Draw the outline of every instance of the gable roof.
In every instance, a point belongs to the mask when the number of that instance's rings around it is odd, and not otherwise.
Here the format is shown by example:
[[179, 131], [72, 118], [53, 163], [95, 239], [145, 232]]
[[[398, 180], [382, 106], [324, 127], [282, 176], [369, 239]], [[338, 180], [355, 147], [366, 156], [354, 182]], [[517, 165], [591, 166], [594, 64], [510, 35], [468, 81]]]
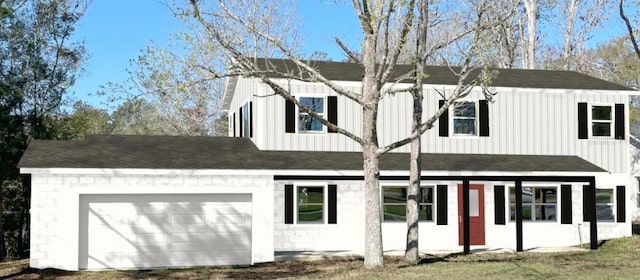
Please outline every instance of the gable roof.
[[[527, 88], [556, 89], [604, 90], [636, 91], [635, 90], [621, 85], [580, 73], [571, 71], [553, 70], [498, 69], [492, 68], [497, 71], [497, 75], [491, 82], [491, 86], [498, 87]], [[355, 63], [323, 61], [306, 61], [327, 79], [337, 81], [362, 81], [363, 71], [361, 65]], [[457, 85], [458, 77], [453, 74], [452, 69], [459, 72], [459, 67], [435, 66], [425, 66], [425, 72], [428, 76], [424, 83], [430, 85]], [[259, 58], [255, 60], [259, 69], [268, 69], [295, 75], [300, 75], [304, 73], [294, 62], [288, 59], [274, 59]], [[233, 96], [238, 77], [230, 77], [226, 83], [222, 104], [222, 108], [227, 110]], [[401, 76], [412, 71], [413, 65], [398, 64], [395, 69], [391, 78], [392, 82]], [[272, 78], [287, 78], [282, 75], [272, 74], [267, 75]], [[469, 77], [474, 77], [473, 72]], [[476, 72], [481, 71], [476, 68]], [[310, 75], [302, 75], [307, 77]]]
[[[491, 68], [499, 73], [492, 81], [491, 86], [502, 87], [529, 88], [562, 89], [618, 90], [634, 90], [627, 87], [580, 73], [571, 71], [548, 70], [505, 69]], [[344, 81], [361, 81], [363, 72], [361, 65], [355, 63], [320, 61], [309, 61], [308, 63], [329, 80]], [[425, 80], [425, 84], [440, 85], [454, 85], [458, 84], [458, 78], [448, 66], [425, 66], [425, 72], [428, 76]], [[268, 67], [279, 71], [299, 74], [300, 70], [293, 61], [286, 59], [266, 59], [262, 58], [257, 60], [258, 67], [265, 69]], [[412, 65], [400, 64], [395, 67], [391, 80], [393, 81], [414, 69]], [[280, 75], [270, 75], [274, 78], [284, 78]], [[460, 67], [452, 67], [454, 71], [459, 71]]]
[[[178, 136], [135, 136], [113, 135], [93, 135], [82, 141], [67, 141], [33, 140], [26, 150], [19, 164], [20, 168], [129, 168], [160, 169], [228, 169], [279, 170], [362, 170], [362, 152], [319, 152], [297, 151], [260, 151], [249, 138]], [[424, 154], [423, 170], [436, 171], [497, 171], [516, 172], [549, 171], [607, 172], [599, 167], [576, 156], [518, 155], [456, 154], [436, 154]], [[382, 156], [380, 162], [380, 170], [409, 170], [409, 153], [389, 153]]]

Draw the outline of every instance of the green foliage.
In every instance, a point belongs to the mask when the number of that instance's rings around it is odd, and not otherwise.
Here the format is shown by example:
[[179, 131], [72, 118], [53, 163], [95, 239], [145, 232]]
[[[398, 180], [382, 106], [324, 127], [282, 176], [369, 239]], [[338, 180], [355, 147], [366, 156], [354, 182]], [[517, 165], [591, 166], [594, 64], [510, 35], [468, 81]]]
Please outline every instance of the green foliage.
[[0, 1], [0, 93], [0, 192], [0, 211], [4, 220], [0, 222], [0, 259], [4, 258], [8, 252], [10, 258], [25, 256], [28, 245], [28, 186], [24, 186], [16, 166], [30, 139], [56, 139], [63, 136], [58, 125], [60, 108], [65, 93], [74, 82], [84, 56], [83, 43], [70, 43], [70, 37], [74, 30], [74, 25], [83, 13], [84, 1], [48, 0], [18, 1]]

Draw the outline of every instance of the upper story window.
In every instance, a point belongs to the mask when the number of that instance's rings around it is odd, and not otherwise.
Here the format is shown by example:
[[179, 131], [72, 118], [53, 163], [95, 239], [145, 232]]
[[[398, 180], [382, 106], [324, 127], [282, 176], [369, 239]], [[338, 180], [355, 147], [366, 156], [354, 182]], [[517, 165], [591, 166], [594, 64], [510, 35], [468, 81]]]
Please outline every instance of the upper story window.
[[[438, 133], [440, 137], [459, 136], [475, 136], [486, 137], [490, 136], [489, 130], [490, 126], [489, 119], [489, 105], [487, 100], [463, 100], [454, 102], [440, 117], [438, 123], [439, 129]], [[438, 108], [444, 106], [446, 100], [439, 100]]]
[[454, 103], [453, 109], [453, 114], [452, 119], [453, 135], [458, 135], [477, 136], [477, 109], [475, 101], [461, 101]]
[[[392, 186], [383, 187], [383, 221], [406, 221], [406, 208], [407, 204], [406, 201], [407, 187]], [[433, 221], [433, 186], [424, 186], [420, 188], [418, 201], [419, 215], [419, 221]]]
[[592, 136], [601, 136], [612, 137], [612, 124], [613, 120], [612, 113], [612, 106], [600, 105], [594, 105], [591, 109], [591, 126]]
[[626, 110], [627, 104], [622, 103], [616, 104], [591, 104], [584, 102], [579, 102], [577, 109], [578, 139], [601, 138], [612, 138], [618, 140], [626, 140], [626, 127], [627, 123]]
[[[285, 133], [322, 133], [326, 132], [333, 133], [337, 131], [330, 128], [326, 128], [320, 121], [309, 114], [301, 110], [291, 101], [285, 99]], [[318, 117], [325, 119], [329, 122], [337, 126], [338, 124], [338, 100], [337, 96], [302, 96], [297, 99], [301, 104], [312, 110], [320, 116]]]
[[[525, 221], [557, 221], [557, 187], [522, 187], [522, 219]], [[515, 188], [511, 187], [510, 190], [510, 220], [515, 222], [516, 216], [516, 197]]]
[[[324, 132], [324, 127], [320, 121], [309, 114], [299, 109], [298, 112], [298, 132]], [[300, 97], [299, 100], [300, 104], [307, 107], [316, 113], [321, 117], [324, 118], [324, 114], [325, 110], [324, 105], [324, 97]]]
[[252, 124], [251, 120], [252, 116], [252, 106], [251, 102], [246, 102], [240, 109], [240, 137], [252, 137]]

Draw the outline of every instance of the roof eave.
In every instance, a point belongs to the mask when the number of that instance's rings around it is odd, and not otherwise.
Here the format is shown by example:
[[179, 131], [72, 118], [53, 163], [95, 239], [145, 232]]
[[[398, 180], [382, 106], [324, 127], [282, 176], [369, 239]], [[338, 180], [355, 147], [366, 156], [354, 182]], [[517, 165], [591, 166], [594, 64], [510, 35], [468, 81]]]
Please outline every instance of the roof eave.
[[224, 89], [224, 93], [222, 98], [221, 109], [224, 111], [228, 111], [230, 108], [232, 99], [233, 99], [234, 94], [236, 86], [238, 82], [238, 76], [231, 76], [226, 79]]

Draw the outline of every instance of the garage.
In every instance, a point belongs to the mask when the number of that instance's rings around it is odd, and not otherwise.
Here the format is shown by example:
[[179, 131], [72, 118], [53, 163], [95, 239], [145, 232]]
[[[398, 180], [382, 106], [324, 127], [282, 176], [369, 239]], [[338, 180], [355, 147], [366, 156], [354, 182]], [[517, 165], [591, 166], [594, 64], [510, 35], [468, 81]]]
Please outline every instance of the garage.
[[177, 267], [219, 265], [239, 265], [252, 263], [251, 255], [252, 207], [251, 194], [80, 194], [79, 269], [134, 268]]

